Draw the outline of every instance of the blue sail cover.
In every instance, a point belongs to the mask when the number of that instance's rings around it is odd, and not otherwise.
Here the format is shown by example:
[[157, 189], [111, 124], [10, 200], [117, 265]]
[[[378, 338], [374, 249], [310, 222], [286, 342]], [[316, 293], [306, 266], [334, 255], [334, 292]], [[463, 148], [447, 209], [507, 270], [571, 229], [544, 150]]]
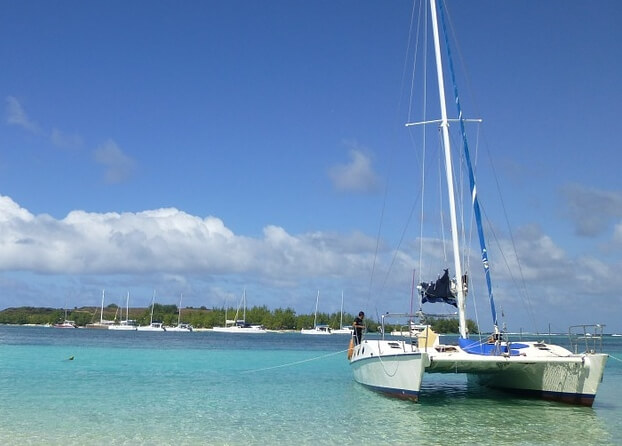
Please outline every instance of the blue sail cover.
[[529, 347], [527, 344], [517, 343], [508, 344], [508, 343], [497, 344], [491, 341], [483, 341], [467, 339], [461, 337], [459, 340], [459, 345], [464, 351], [468, 353], [488, 356], [503, 355], [517, 356], [520, 355], [520, 349]]
[[422, 299], [421, 302], [424, 303], [428, 302], [433, 303], [446, 303], [457, 307], [457, 302], [456, 295], [452, 292], [448, 269], [445, 269], [443, 274], [439, 279], [434, 282], [421, 282], [420, 287]]

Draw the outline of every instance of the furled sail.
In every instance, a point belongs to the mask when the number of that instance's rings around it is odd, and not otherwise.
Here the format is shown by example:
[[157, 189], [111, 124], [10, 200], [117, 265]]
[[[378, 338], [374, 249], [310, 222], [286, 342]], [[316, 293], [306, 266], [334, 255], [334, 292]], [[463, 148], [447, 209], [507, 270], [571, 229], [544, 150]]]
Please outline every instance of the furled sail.
[[[449, 270], [444, 268], [444, 274], [434, 282], [421, 282], [418, 287], [422, 297], [421, 302], [424, 303], [428, 302], [433, 303], [446, 303], [457, 307], [457, 296], [456, 283], [449, 278]], [[463, 281], [466, 295], [467, 278], [464, 274]]]

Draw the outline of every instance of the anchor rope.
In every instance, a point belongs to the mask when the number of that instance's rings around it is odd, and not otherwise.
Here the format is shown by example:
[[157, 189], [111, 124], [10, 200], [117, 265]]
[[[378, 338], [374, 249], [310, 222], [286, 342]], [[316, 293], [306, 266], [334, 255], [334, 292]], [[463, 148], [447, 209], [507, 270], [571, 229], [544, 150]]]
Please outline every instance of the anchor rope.
[[252, 373], [259, 372], [281, 368], [286, 367], [297, 365], [317, 360], [322, 359], [346, 352], [349, 350], [347, 349], [335, 352], [334, 352], [316, 357], [292, 362], [278, 365], [274, 366], [256, 369], [242, 371], [241, 373]]

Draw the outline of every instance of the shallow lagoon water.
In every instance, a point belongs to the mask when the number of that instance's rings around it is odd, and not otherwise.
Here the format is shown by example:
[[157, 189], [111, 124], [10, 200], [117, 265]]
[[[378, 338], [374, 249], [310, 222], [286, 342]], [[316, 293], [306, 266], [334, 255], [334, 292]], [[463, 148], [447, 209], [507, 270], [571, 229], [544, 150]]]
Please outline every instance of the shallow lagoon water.
[[594, 407], [587, 408], [512, 396], [468, 385], [463, 375], [426, 375], [419, 404], [396, 400], [373, 393], [354, 382], [345, 355], [348, 336], [306, 336], [295, 333], [271, 333], [263, 335], [241, 335], [208, 332], [180, 333], [115, 332], [82, 329], [66, 330], [38, 327], [0, 326], [0, 444], [92, 444], [121, 445], [138, 444], [217, 445], [258, 444], [422, 444], [433, 445], [456, 444], [558, 445], [567, 444], [619, 444], [622, 440], [622, 361], [622, 338], [605, 338], [605, 351], [611, 354]]

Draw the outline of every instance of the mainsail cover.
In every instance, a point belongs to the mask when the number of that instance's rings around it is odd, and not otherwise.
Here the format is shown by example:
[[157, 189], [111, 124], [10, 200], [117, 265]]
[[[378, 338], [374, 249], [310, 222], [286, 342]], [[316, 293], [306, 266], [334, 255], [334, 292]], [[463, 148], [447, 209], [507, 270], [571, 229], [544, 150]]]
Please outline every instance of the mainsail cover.
[[428, 302], [433, 303], [446, 303], [457, 307], [457, 298], [456, 294], [452, 288], [452, 284], [449, 275], [449, 270], [444, 268], [444, 274], [434, 282], [421, 282], [419, 286], [422, 298], [421, 302], [424, 303]]

